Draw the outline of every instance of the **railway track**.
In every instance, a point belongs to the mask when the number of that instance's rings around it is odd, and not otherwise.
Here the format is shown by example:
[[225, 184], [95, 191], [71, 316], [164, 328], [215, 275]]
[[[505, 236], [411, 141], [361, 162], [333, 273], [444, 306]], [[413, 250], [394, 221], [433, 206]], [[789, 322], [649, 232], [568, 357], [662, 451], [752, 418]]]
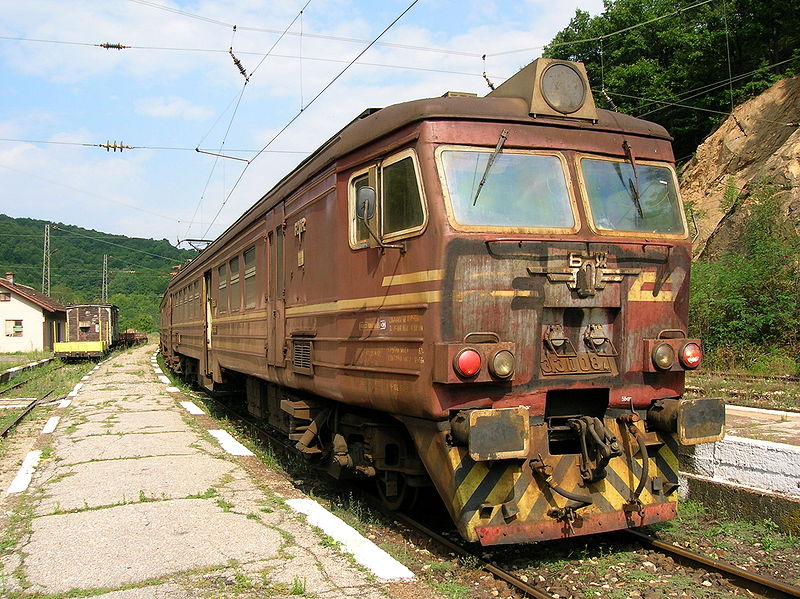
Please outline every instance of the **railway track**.
[[722, 561], [707, 557], [670, 543], [666, 543], [637, 530], [628, 530], [624, 532], [644, 545], [667, 555], [693, 568], [710, 570], [721, 574], [735, 585], [766, 597], [800, 597], [800, 587], [789, 585], [773, 578], [755, 574]]
[[[41, 372], [35, 372], [34, 370], [33, 376], [26, 379], [13, 385], [6, 387], [0, 391], [0, 397], [6, 394], [12, 390], [21, 387], [29, 382], [37, 376]], [[47, 371], [47, 373], [51, 373], [66, 367], [63, 363], [62, 365], [58, 366]]]
[[13, 420], [5, 425], [0, 431], [0, 437], [5, 438], [11, 430], [19, 424], [33, 409], [39, 405], [53, 393], [56, 390], [54, 388], [38, 399], [31, 400]]
[[[697, 570], [721, 574], [733, 585], [758, 596], [776, 598], [800, 597], [800, 588], [769, 577], [758, 575], [733, 565], [688, 550], [673, 544], [664, 542], [638, 530], [629, 530], [617, 534], [629, 537], [645, 547], [670, 557], [683, 566]], [[377, 497], [365, 494], [362, 498], [371, 508], [385, 517], [389, 521], [396, 521], [415, 531], [423, 537], [440, 546], [448, 552], [477, 564], [477, 568], [487, 572], [497, 579], [503, 581], [523, 596], [538, 599], [553, 599], [553, 595], [530, 584], [508, 569], [435, 531], [407, 514], [386, 509]], [[212, 401], [223, 412], [233, 417], [252, 434], [288, 452], [293, 452], [293, 443], [277, 435], [274, 431], [255, 422], [251, 417], [236, 410], [224, 402], [207, 394], [202, 396]]]
[[719, 371], [704, 371], [698, 374], [709, 376], [713, 376], [733, 379], [743, 381], [775, 381], [796, 382], [800, 382], [800, 376], [778, 375], [757, 375], [733, 372]]

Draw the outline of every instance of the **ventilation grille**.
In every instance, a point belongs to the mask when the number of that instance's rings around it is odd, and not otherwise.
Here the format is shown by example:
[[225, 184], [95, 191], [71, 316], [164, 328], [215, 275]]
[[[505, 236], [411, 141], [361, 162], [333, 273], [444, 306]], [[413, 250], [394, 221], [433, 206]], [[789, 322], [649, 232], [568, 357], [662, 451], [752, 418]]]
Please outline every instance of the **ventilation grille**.
[[292, 361], [294, 369], [297, 373], [311, 374], [313, 373], [312, 366], [312, 340], [295, 340], [293, 347], [293, 357]]

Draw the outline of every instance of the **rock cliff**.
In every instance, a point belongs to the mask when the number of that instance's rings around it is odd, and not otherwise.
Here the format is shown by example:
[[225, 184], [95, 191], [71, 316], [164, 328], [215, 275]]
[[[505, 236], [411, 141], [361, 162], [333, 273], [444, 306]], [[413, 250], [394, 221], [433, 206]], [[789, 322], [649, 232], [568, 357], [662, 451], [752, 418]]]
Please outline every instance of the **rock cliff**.
[[695, 257], [713, 258], [734, 246], [743, 221], [750, 215], [751, 190], [763, 180], [779, 188], [780, 202], [786, 218], [800, 231], [800, 93], [800, 75], [780, 81], [758, 96], [737, 107], [729, 118], [698, 147], [695, 157], [686, 165], [681, 174], [681, 185], [684, 201], [692, 207], [698, 231], [694, 246]]

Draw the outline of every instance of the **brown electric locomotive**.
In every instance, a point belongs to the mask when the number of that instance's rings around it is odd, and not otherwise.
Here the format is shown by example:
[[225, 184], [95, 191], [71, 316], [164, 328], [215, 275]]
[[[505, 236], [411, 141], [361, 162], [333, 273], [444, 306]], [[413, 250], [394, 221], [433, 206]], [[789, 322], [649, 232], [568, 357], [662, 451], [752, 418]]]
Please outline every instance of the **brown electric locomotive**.
[[725, 409], [719, 399], [682, 400], [685, 372], [701, 362], [701, 341], [686, 338], [691, 243], [680, 198], [669, 134], [659, 125], [595, 107], [583, 65], [539, 58], [483, 98], [457, 93], [365, 111], [302, 163], [172, 279], [161, 308], [161, 350], [172, 369], [210, 389], [246, 389], [248, 411], [294, 439], [297, 448], [337, 477], [374, 477], [384, 502], [397, 509], [412, 503], [420, 487], [434, 485], [463, 537], [486, 545], [537, 541], [646, 525], [675, 517], [678, 480], [677, 447], [722, 439]]

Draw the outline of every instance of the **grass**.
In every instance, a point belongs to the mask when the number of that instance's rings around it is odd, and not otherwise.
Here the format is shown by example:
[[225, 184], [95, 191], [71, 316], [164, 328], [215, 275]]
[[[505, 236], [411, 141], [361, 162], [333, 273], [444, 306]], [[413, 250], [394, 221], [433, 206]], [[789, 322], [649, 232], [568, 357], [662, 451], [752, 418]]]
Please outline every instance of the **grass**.
[[790, 411], [800, 411], [800, 382], [777, 379], [755, 380], [743, 380], [710, 372], [700, 371], [687, 373], [686, 379], [687, 387], [686, 397], [718, 397], [723, 399], [728, 403], [741, 406]]
[[15, 420], [14, 419], [25, 409], [23, 408], [15, 409], [7, 409], [2, 411], [2, 416], [0, 419], [0, 430]]
[[95, 364], [91, 362], [69, 363], [65, 364], [58, 360], [54, 361], [26, 372], [7, 383], [0, 385], [0, 392], [20, 382], [25, 383], [13, 391], [13, 395], [19, 397], [41, 397], [50, 391], [50, 397], [56, 397], [67, 394]]
[[0, 371], [4, 371], [10, 368], [27, 364], [36, 361], [52, 357], [52, 352], [48, 351], [33, 351], [31, 352], [22, 352], [0, 353]]
[[473, 589], [463, 584], [452, 581], [441, 583], [432, 581], [431, 586], [441, 594], [450, 599], [462, 599], [471, 594]]
[[752, 522], [737, 518], [727, 513], [723, 506], [708, 507], [698, 502], [689, 500], [679, 503], [677, 519], [651, 527], [658, 532], [667, 534], [679, 541], [691, 537], [699, 537], [707, 540], [712, 547], [728, 551], [739, 544], [759, 544], [765, 551], [776, 550], [800, 550], [800, 536], [789, 533], [780, 532], [776, 523], [769, 519], [757, 522]]
[[291, 595], [305, 595], [306, 591], [307, 581], [305, 577], [301, 578], [296, 575], [293, 579], [292, 586], [290, 592]]

